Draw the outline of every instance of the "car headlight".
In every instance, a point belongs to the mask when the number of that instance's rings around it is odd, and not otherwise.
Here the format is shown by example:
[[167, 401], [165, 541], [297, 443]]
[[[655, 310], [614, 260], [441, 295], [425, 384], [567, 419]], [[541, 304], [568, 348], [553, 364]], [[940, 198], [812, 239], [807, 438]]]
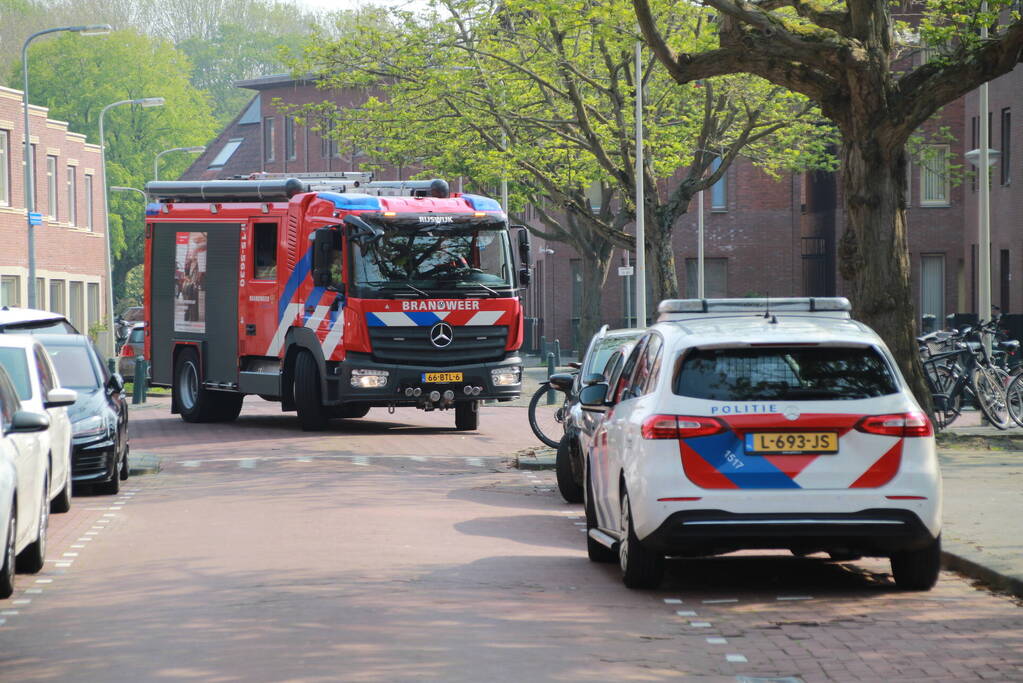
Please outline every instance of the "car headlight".
[[93, 415], [72, 423], [73, 437], [79, 438], [103, 435], [107, 431], [105, 418], [100, 415]]
[[521, 383], [521, 366], [512, 366], [510, 367], [495, 368], [491, 370], [492, 382], [493, 386], [502, 386], [517, 385]]
[[365, 369], [353, 369], [351, 373], [351, 386], [355, 388], [364, 388], [368, 389], [386, 387], [388, 380], [389, 372], [385, 370]]

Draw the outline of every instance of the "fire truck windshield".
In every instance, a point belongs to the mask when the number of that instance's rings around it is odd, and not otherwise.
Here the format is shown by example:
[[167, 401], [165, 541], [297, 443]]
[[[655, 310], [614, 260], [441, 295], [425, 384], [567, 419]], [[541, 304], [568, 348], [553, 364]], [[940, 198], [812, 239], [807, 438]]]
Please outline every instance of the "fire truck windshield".
[[444, 226], [445, 227], [389, 230], [375, 239], [353, 244], [351, 251], [352, 281], [364, 296], [382, 295], [392, 297], [399, 293], [403, 296], [415, 293], [420, 296], [441, 290], [446, 293], [457, 292], [474, 296], [498, 295], [498, 290], [513, 288], [512, 272], [513, 268], [507, 230], [503, 229], [490, 229]]

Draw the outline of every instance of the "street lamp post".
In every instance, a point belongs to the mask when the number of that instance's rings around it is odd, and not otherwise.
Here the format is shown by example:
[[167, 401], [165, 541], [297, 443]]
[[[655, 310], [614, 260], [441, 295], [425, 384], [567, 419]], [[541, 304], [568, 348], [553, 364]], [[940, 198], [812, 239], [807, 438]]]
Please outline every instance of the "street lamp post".
[[101, 110], [99, 118], [99, 132], [101, 152], [103, 210], [105, 225], [105, 257], [108, 289], [106, 322], [107, 330], [107, 336], [106, 351], [111, 359], [115, 354], [114, 326], [114, 312], [111, 243], [105, 156], [105, 143], [104, 120], [106, 112], [111, 108], [128, 104], [133, 105], [137, 104], [143, 107], [149, 107], [162, 106], [166, 101], [161, 97], [149, 98], [127, 99], [109, 104]]
[[148, 201], [148, 196], [143, 190], [136, 188], [132, 187], [118, 186], [111, 186], [109, 189], [113, 191], [117, 191], [134, 192], [140, 194], [144, 200]]
[[174, 152], [185, 152], [201, 154], [206, 150], [206, 146], [194, 146], [190, 147], [177, 147], [161, 151], [155, 156], [153, 170], [154, 170], [153, 177], [154, 181], [158, 181], [159, 165], [159, 161], [160, 157], [166, 154]]
[[28, 278], [28, 306], [33, 309], [36, 305], [36, 275], [34, 227], [32, 215], [35, 209], [34, 171], [31, 151], [29, 109], [29, 86], [27, 52], [31, 41], [43, 35], [59, 32], [72, 32], [81, 35], [100, 35], [108, 33], [112, 30], [111, 25], [104, 24], [100, 25], [87, 25], [56, 27], [35, 32], [24, 41], [21, 54], [23, 75], [24, 143], [24, 188], [27, 226]]

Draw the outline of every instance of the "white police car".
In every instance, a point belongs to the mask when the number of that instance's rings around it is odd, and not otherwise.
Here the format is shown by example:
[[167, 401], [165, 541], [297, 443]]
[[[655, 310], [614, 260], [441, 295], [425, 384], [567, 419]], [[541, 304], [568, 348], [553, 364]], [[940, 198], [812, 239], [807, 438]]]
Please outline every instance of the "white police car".
[[840, 298], [814, 299], [771, 299], [670, 300], [661, 303], [659, 320], [638, 343], [614, 387], [601, 382], [583, 388], [579, 398], [585, 409], [605, 413], [586, 454], [586, 508], [590, 560], [619, 561], [627, 587], [656, 587], [662, 579], [665, 556], [705, 556], [745, 549], [786, 549], [798, 554], [823, 551], [843, 560], [867, 555], [889, 557], [897, 586], [922, 591], [933, 587], [940, 569], [941, 483], [931, 422], [915, 401], [883, 341], [865, 325], [850, 319], [848, 301]]

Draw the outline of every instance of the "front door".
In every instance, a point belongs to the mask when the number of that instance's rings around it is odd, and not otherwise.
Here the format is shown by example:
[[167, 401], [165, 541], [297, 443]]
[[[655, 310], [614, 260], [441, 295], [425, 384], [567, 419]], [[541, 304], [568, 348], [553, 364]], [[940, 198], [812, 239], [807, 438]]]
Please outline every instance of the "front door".
[[240, 253], [239, 276], [240, 307], [239, 314], [239, 336], [241, 356], [263, 356], [267, 354], [278, 324], [277, 315], [278, 289], [278, 251], [280, 218], [262, 216], [251, 219], [245, 227]]

